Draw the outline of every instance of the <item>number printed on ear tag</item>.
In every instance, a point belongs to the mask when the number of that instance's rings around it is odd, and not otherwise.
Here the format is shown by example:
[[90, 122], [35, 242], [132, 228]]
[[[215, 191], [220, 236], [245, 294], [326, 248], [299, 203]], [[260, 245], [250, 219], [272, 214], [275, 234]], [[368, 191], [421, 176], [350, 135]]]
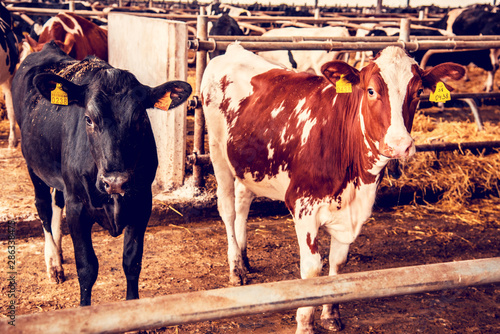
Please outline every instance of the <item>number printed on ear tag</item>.
[[445, 102], [451, 100], [450, 92], [446, 87], [443, 82], [438, 82], [436, 86], [436, 90], [430, 94], [429, 101], [434, 102]]
[[68, 105], [68, 98], [67, 93], [63, 91], [62, 86], [62, 84], [58, 83], [57, 83], [55, 89], [51, 91], [51, 102], [52, 104], [61, 105]]
[[155, 103], [154, 107], [162, 110], [167, 111], [169, 108], [172, 101], [170, 97], [170, 92], [164, 95], [164, 96]]
[[344, 75], [341, 75], [341, 77], [336, 83], [336, 92], [339, 93], [352, 93], [352, 85], [348, 80], [344, 78]]

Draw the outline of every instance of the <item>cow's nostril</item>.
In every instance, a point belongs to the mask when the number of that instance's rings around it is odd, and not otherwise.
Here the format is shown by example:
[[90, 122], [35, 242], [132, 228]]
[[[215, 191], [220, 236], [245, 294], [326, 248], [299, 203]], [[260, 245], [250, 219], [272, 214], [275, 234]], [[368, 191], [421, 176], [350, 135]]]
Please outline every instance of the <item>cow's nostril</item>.
[[110, 173], [102, 176], [101, 179], [102, 183], [104, 187], [104, 191], [109, 194], [125, 194], [125, 186], [129, 179], [128, 173]]

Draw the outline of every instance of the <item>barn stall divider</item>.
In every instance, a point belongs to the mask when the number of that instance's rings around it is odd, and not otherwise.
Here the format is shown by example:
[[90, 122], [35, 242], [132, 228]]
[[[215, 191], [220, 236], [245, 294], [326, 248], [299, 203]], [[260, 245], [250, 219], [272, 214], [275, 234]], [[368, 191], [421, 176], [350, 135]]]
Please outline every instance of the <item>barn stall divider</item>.
[[[108, 17], [108, 39], [109, 63], [116, 67], [128, 70], [133, 73], [141, 83], [154, 87], [170, 80], [180, 80], [187, 81], [187, 44], [188, 36], [187, 27], [184, 22], [142, 17], [116, 13], [111, 13]], [[187, 112], [186, 103], [173, 109], [166, 111], [154, 108], [148, 110], [148, 114], [156, 141], [159, 164], [154, 184], [159, 191], [181, 186], [184, 180], [186, 141], [186, 132]], [[146, 39], [145, 36], [153, 36]]]
[[15, 317], [15, 327], [8, 324], [9, 318], [0, 321], [0, 333], [115, 333], [164, 327], [203, 321], [215, 320], [232, 317], [293, 309], [304, 306], [316, 306], [332, 303], [340, 303], [357, 300], [387, 297], [480, 285], [500, 282], [500, 258], [482, 259], [404, 267], [313, 278], [309, 279], [294, 280], [177, 294], [97, 305], [23, 315]]

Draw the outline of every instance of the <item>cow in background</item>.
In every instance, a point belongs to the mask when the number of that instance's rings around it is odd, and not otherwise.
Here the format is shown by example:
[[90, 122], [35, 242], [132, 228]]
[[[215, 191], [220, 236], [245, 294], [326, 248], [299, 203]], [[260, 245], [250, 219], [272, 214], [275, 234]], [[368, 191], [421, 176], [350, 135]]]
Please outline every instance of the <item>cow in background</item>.
[[19, 57], [18, 40], [13, 32], [12, 19], [11, 15], [4, 5], [0, 3], [0, 75], [0, 86], [4, 95], [5, 104], [9, 123], [9, 132], [8, 145], [10, 149], [16, 147], [18, 140], [16, 132], [16, 125], [13, 106], [11, 90], [12, 79], [19, 61]]
[[32, 53], [23, 61], [14, 78], [12, 86], [15, 114], [22, 134], [22, 151], [35, 192], [35, 204], [42, 223], [45, 236], [45, 256], [49, 280], [58, 284], [64, 280], [64, 271], [61, 263], [60, 232], [62, 208], [66, 206], [66, 217], [74, 247], [75, 259], [80, 287], [80, 305], [90, 305], [92, 288], [98, 276], [98, 261], [92, 245], [91, 232], [93, 224], [97, 222], [115, 238], [124, 231], [123, 266], [127, 282], [126, 299], [139, 298], [138, 283], [142, 260], [144, 235], [152, 207], [152, 194], [151, 187], [157, 168], [157, 155], [155, 142], [146, 109], [151, 108], [158, 102], [167, 109], [176, 107], [187, 99], [191, 92], [191, 87], [183, 81], [174, 81], [152, 88], [141, 84], [130, 72], [114, 68], [101, 59], [90, 56], [80, 62], [68, 56], [53, 41], [46, 44], [40, 52]]
[[[54, 15], [50, 14], [31, 14], [29, 15], [12, 13], [15, 22], [14, 27], [15, 25], [14, 31], [19, 40], [23, 39], [25, 34], [28, 34], [33, 39], [37, 40], [43, 26]], [[21, 7], [21, 8], [50, 9], [69, 10], [69, 2], [64, 3], [48, 2], [35, 1], [31, 2], [17, 2], [8, 4], [7, 7], [13, 9]], [[91, 5], [89, 3], [81, 2], [75, 2], [74, 5], [75, 10], [93, 11], [98, 3], [97, 2]], [[98, 21], [100, 20], [92, 19]]]
[[[476, 36], [500, 35], [500, 14], [495, 7], [487, 5], [472, 5], [472, 6], [452, 10], [439, 21], [433, 24], [432, 27], [443, 29], [455, 35]], [[499, 67], [500, 48], [493, 48], [491, 49], [442, 53], [438, 51], [428, 51], [432, 55], [429, 59], [429, 65], [432, 65], [445, 59], [465, 65], [472, 63], [487, 72], [487, 76], [483, 90], [489, 92], [493, 91], [495, 74]]]
[[[434, 89], [438, 82], [446, 78], [459, 80], [466, 70], [459, 64], [445, 63], [425, 71], [401, 48], [389, 47], [380, 52], [375, 60], [360, 71], [342, 61], [335, 60], [323, 64], [320, 76], [286, 69], [246, 50], [237, 44], [231, 44], [224, 55], [213, 59], [206, 68], [201, 85], [202, 102], [208, 131], [210, 154], [217, 182], [218, 209], [227, 231], [229, 272], [230, 282], [234, 284], [245, 284], [248, 260], [247, 251], [246, 222], [252, 200], [258, 196], [284, 201], [293, 217], [300, 250], [300, 270], [302, 278], [318, 277], [322, 270], [322, 261], [319, 249], [318, 229], [324, 226], [331, 236], [330, 249], [330, 275], [336, 275], [340, 267], [346, 262], [349, 246], [357, 237], [363, 224], [370, 216], [382, 170], [391, 159], [410, 157], [415, 151], [414, 141], [410, 135], [414, 114], [423, 88]], [[334, 330], [342, 329], [338, 305], [323, 305], [321, 320], [324, 327]], [[297, 310], [297, 333], [313, 333], [314, 307], [304, 307]]]
[[[338, 59], [341, 55], [339, 51], [307, 50], [276, 50], [272, 51], [264, 51], [257, 53], [261, 56], [269, 60], [282, 64], [288, 68], [321, 75], [321, 66], [328, 61]], [[350, 37], [349, 32], [347, 28], [343, 27], [332, 27], [304, 28], [289, 27], [270, 30], [262, 35], [264, 37], [292, 37], [296, 36], [315, 37]]]
[[57, 45], [66, 53], [73, 58], [80, 60], [84, 59], [87, 55], [94, 55], [103, 60], [108, 61], [108, 46], [107, 31], [96, 24], [82, 17], [70, 12], [62, 12], [47, 21], [43, 27], [42, 31], [37, 41], [29, 36], [25, 37], [35, 53], [40, 51], [47, 42], [54, 40]]
[[[244, 34], [240, 28], [236, 20], [231, 17], [228, 12], [226, 12], [214, 22], [212, 27], [209, 32], [209, 36], [243, 36]], [[224, 54], [224, 51], [216, 50], [209, 52], [209, 57], [212, 58]]]

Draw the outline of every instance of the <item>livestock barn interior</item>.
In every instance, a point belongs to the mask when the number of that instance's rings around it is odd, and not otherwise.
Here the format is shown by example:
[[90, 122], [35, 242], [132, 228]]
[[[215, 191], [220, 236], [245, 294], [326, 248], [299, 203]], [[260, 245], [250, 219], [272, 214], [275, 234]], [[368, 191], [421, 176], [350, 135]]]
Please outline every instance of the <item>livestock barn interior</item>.
[[[443, 104], [428, 101], [429, 92], [424, 92], [410, 132], [417, 146], [417, 154], [386, 169], [378, 190], [373, 213], [349, 249], [349, 260], [341, 272], [346, 274], [393, 268], [470, 260], [496, 258], [500, 257], [500, 105], [500, 73], [495, 72], [491, 91], [484, 91], [487, 71], [472, 62], [467, 65], [467, 79], [449, 83], [459, 97]], [[318, 6], [270, 5], [264, 3], [249, 5], [178, 1], [68, 3], [66, 8], [50, 5], [5, 1], [15, 24], [45, 20], [63, 10], [73, 11], [102, 27], [106, 26], [108, 13], [113, 10], [132, 15], [186, 22], [189, 40], [187, 54], [187, 80], [193, 87], [193, 94], [185, 108], [186, 116], [184, 181], [182, 186], [169, 188], [154, 187], [152, 215], [147, 228], [139, 287], [140, 299], [229, 287], [226, 230], [217, 210], [216, 197], [217, 183], [210, 164], [193, 164], [192, 153], [209, 154], [207, 135], [203, 134], [200, 148], [200, 107], [196, 104], [203, 48], [194, 48], [199, 35], [198, 16], [202, 11], [212, 23], [226, 10], [235, 18], [245, 34], [258, 39], [263, 32], [282, 27], [345, 26], [353, 38], [362, 23], [377, 24], [381, 27], [399, 28], [401, 19], [409, 19], [411, 23], [408, 46], [417, 38], [410, 31], [434, 26], [455, 9], [472, 9], [495, 13], [498, 7], [481, 4], [464, 8], [452, 8], [447, 5], [397, 8], [373, 5], [369, 7], [329, 6], [318, 0]], [[51, 283], [47, 276], [44, 254], [44, 234], [34, 201], [34, 191], [19, 144], [14, 148], [9, 147], [9, 119], [3, 102], [0, 120], [0, 245], [3, 251], [2, 272], [8, 272], [9, 240], [15, 239], [15, 298], [10, 297], [13, 287], [6, 278], [0, 282], [0, 327], [14, 332], [23, 330], [7, 323], [26, 315], [79, 308], [80, 291], [72, 240], [65, 219], [62, 226], [62, 248], [65, 281], [59, 284]], [[340, 304], [344, 333], [500, 333], [500, 284], [492, 283], [406, 295], [352, 300]], [[250, 270], [247, 276], [247, 285], [300, 279], [299, 250], [293, 219], [282, 202], [259, 198], [251, 206], [248, 223], [248, 254]], [[296, 306], [285, 310], [247, 315], [167, 326], [154, 324], [136, 330], [141, 333], [290, 333], [296, 330]], [[122, 266], [123, 235], [113, 237], [96, 223], [93, 228], [92, 241], [99, 263], [99, 275], [92, 292], [92, 306], [125, 301], [126, 284]], [[329, 234], [320, 229], [318, 247], [324, 265], [322, 275], [328, 275]], [[500, 49], [500, 31], [481, 40], [477, 34], [465, 42], [483, 43], [493, 50]], [[331, 333], [320, 325], [320, 305], [315, 313], [316, 333]], [[349, 64], [361, 68], [352, 49], [347, 51]], [[166, 315], [180, 305], [169, 305], [164, 310]], [[358, 44], [367, 42], [360, 37]], [[125, 324], [129, 319], [119, 319]]]

